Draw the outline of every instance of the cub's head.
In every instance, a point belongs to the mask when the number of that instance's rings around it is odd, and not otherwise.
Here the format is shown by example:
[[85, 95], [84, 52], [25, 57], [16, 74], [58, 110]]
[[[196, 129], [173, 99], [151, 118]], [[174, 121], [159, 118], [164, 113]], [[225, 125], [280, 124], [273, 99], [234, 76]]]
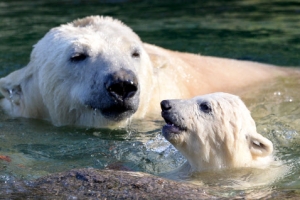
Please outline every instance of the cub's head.
[[[43, 113], [48, 113], [50, 119], [55, 125], [74, 124], [88, 126], [104, 126], [116, 124], [134, 114], [139, 108], [140, 104], [144, 104], [149, 101], [151, 94], [149, 94], [152, 83], [152, 65], [140, 39], [131, 29], [119, 21], [109, 17], [91, 16], [51, 29], [34, 47], [29, 64], [16, 76], [8, 76], [0, 81], [1, 92], [8, 98], [19, 100], [13, 102], [15, 107], [19, 106], [18, 110], [22, 113], [21, 116], [34, 117], [30, 115], [30, 111], [29, 107], [43, 106], [39, 104], [31, 105], [31, 99], [35, 99], [39, 97], [45, 108]], [[13, 94], [19, 97], [12, 97], [11, 91], [19, 91]]]
[[186, 158], [194, 171], [210, 170], [223, 168], [240, 167], [263, 167], [269, 164], [273, 147], [272, 143], [257, 132], [255, 123], [251, 116], [249, 111], [239, 97], [225, 93], [215, 93], [201, 96], [186, 100], [165, 100], [161, 102], [162, 116], [166, 123], [162, 130], [163, 136], [179, 150]]

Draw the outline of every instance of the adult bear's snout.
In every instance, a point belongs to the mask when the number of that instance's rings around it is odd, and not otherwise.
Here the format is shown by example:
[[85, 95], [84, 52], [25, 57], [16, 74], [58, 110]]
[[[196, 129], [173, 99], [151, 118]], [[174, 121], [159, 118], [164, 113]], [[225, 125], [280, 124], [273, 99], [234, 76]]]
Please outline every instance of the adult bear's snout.
[[161, 110], [163, 111], [167, 111], [171, 109], [172, 108], [171, 103], [169, 100], [163, 100], [163, 102], [162, 100], [160, 104], [161, 106]]
[[134, 97], [138, 90], [138, 82], [137, 78], [133, 72], [130, 70], [122, 69], [120, 70], [108, 75], [106, 78], [105, 84], [106, 90], [107, 90], [109, 95], [114, 99], [122, 102], [131, 98]]

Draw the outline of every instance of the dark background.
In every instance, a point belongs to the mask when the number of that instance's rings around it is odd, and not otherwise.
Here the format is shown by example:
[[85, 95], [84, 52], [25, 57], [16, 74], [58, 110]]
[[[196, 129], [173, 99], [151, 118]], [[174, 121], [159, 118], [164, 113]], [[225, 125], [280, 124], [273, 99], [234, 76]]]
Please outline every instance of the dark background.
[[222, 57], [251, 60], [285, 66], [300, 66], [300, 41], [299, 37], [300, 23], [300, 2], [295, 0], [264, 0], [258, 1], [254, 0], [234, 1], [221, 0], [199, 1], [170, 0], [164, 1], [155, 0], [149, 1], [127, 0], [44, 0], [32, 1], [22, 0], [18, 1], [10, 0], [1, 0], [0, 8], [0, 77], [27, 64], [29, 60], [29, 56], [33, 45], [51, 28], [70, 21], [90, 15], [108, 15], [119, 19], [132, 28], [141, 38], [145, 42], [155, 44], [170, 49]]

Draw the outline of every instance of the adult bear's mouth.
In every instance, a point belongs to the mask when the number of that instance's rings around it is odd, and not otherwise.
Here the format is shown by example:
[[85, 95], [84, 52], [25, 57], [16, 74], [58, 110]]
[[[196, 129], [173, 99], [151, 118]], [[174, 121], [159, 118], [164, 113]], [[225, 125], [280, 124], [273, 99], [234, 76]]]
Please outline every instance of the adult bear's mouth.
[[113, 101], [103, 103], [96, 101], [93, 100], [86, 103], [86, 104], [91, 110], [94, 114], [98, 112], [95, 111], [100, 111], [101, 115], [110, 120], [118, 122], [130, 117], [131, 116], [137, 111], [139, 103], [139, 102], [138, 98], [136, 101], [125, 101], [121, 103], [122, 102], [111, 102]]
[[115, 105], [104, 108], [103, 107], [100, 111], [103, 116], [111, 120], [116, 121], [120, 121], [127, 118], [131, 116], [136, 112], [137, 108], [137, 106], [131, 106], [121, 105], [117, 104], [119, 105]]

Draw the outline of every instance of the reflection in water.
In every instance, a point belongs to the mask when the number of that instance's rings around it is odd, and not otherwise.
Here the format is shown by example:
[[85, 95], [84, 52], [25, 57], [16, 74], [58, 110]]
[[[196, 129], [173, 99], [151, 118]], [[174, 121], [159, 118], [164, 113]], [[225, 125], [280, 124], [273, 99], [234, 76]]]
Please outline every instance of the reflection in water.
[[[11, 120], [9, 119], [2, 124], [2, 131], [1, 135], [3, 139], [0, 142], [1, 149], [0, 154], [11, 157], [11, 162], [1, 162], [3, 169], [0, 174], [11, 173], [20, 178], [31, 179], [35, 177], [43, 175], [46, 173], [57, 172], [75, 168], [84, 167], [105, 168], [117, 162], [122, 163], [132, 170], [145, 171], [153, 174], [157, 174], [163, 171], [169, 170], [169, 167], [176, 167], [182, 163], [178, 158], [178, 152], [167, 143], [160, 134], [160, 124], [156, 125], [156, 129], [143, 134], [138, 132], [133, 129], [127, 130], [91, 129], [78, 129], [70, 127], [65, 127], [57, 128], [47, 123], [24, 119], [19, 119]], [[15, 127], [21, 128], [15, 131]]]

